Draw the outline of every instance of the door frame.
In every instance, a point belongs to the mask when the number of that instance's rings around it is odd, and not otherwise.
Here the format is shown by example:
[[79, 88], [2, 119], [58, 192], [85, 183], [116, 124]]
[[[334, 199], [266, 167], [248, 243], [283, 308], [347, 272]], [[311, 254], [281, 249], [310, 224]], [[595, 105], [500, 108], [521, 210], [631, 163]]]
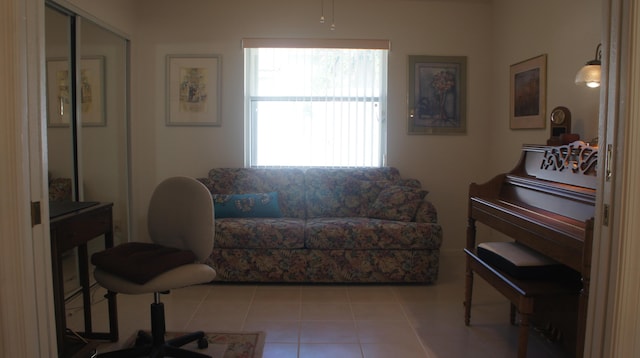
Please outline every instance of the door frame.
[[0, 155], [3, 164], [0, 168], [2, 205], [0, 251], [2, 255], [0, 277], [4, 287], [0, 292], [0, 307], [2, 311], [0, 323], [0, 355], [20, 357], [46, 357], [57, 351], [55, 331], [48, 214], [48, 205], [42, 201], [48, 191], [46, 181], [46, 139], [43, 135], [44, 93], [44, 43], [44, 3], [39, 0], [8, 0], [1, 2], [0, 21], [3, 25], [3, 50], [0, 55], [0, 73], [3, 80], [0, 89], [0, 93], [6, 106], [0, 106], [1, 124], [0, 138], [3, 145]]
[[585, 357], [625, 357], [640, 356], [640, 347], [636, 343], [640, 333], [640, 323], [636, 320], [640, 313], [639, 303], [640, 299], [640, 264], [637, 258], [640, 253], [640, 221], [640, 189], [636, 186], [640, 177], [640, 162], [636, 159], [640, 151], [640, 108], [640, 48], [634, 45], [640, 42], [640, 0], [603, 0], [603, 56], [602, 78], [603, 86], [600, 103], [600, 159], [603, 164], [600, 168], [596, 222], [594, 238], [590, 297], [586, 336]]
[[[4, 30], [15, 37], [5, 36], [8, 41], [0, 54], [0, 73], [5, 80], [0, 86], [0, 94], [5, 95], [7, 106], [0, 107], [0, 138], [2, 142], [0, 176], [3, 181], [0, 192], [3, 197], [0, 233], [4, 239], [0, 241], [2, 256], [0, 278], [5, 285], [0, 292], [0, 307], [3, 319], [0, 323], [0, 352], [4, 356], [46, 357], [57, 350], [55, 336], [47, 204], [40, 206], [41, 223], [32, 227], [31, 202], [40, 202], [46, 192], [46, 137], [43, 130], [44, 106], [44, 0], [7, 0], [0, 3], [0, 19]], [[640, 332], [637, 321], [640, 280], [635, 259], [640, 252], [640, 229], [636, 219], [640, 214], [640, 209], [633, 204], [640, 201], [640, 192], [632, 186], [640, 177], [640, 163], [633, 157], [640, 152], [640, 129], [630, 119], [640, 117], [640, 88], [624, 86], [640, 83], [640, 53], [630, 44], [637, 43], [640, 35], [637, 25], [640, 20], [639, 0], [604, 0], [605, 40], [609, 66], [605, 68], [609, 88], [601, 97], [601, 132], [616, 133], [615, 140], [605, 138], [604, 144], [614, 144], [613, 166], [617, 168], [614, 182], [602, 183], [602, 191], [611, 190], [609, 197], [603, 197], [601, 204], [609, 204], [612, 209], [610, 226], [598, 228], [594, 240], [594, 261], [585, 356], [634, 356], [639, 348], [635, 348], [635, 338]], [[618, 38], [618, 44], [611, 43], [611, 38]]]

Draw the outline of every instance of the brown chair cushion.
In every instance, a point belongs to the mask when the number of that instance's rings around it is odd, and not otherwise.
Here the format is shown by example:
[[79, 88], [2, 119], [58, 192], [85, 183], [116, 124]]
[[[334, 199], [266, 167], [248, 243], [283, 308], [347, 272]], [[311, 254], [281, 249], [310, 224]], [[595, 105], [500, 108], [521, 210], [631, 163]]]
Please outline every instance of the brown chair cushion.
[[167, 247], [152, 243], [130, 242], [93, 254], [90, 261], [98, 268], [132, 282], [139, 284], [144, 284], [162, 273], [183, 265], [196, 262], [196, 256], [190, 251]]

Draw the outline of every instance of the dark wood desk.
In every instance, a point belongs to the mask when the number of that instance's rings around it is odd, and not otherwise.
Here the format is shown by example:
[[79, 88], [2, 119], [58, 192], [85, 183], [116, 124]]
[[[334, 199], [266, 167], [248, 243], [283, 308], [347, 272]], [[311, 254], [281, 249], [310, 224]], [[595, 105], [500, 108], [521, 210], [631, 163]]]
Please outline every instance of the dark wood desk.
[[107, 293], [109, 316], [109, 332], [94, 332], [92, 327], [91, 310], [90, 279], [87, 243], [92, 239], [104, 236], [106, 249], [113, 246], [113, 236], [112, 203], [82, 202], [68, 202], [62, 203], [50, 202], [50, 226], [55, 314], [58, 349], [59, 357], [71, 356], [77, 347], [67, 341], [67, 337], [62, 256], [67, 251], [77, 247], [79, 278], [83, 301], [84, 325], [85, 332], [76, 332], [81, 336], [88, 339], [94, 339], [118, 341], [118, 332], [116, 294], [111, 292]]

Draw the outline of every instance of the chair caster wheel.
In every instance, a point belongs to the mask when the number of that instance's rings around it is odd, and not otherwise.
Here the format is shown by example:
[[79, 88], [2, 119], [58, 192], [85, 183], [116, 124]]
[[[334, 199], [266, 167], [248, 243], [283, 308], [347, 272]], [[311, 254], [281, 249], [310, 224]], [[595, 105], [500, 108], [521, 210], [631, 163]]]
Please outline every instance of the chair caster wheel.
[[146, 345], [151, 343], [151, 339], [149, 335], [145, 332], [143, 330], [139, 330], [141, 331], [138, 331], [134, 345], [134, 346], [138, 347]]
[[206, 349], [208, 346], [208, 341], [206, 337], [205, 337], [198, 339], [197, 343], [198, 349]]

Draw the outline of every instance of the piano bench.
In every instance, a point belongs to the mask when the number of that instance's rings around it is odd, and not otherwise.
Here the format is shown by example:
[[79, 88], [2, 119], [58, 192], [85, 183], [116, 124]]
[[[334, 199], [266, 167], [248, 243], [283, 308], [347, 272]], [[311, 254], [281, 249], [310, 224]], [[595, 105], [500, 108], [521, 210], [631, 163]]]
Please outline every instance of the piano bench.
[[473, 272], [477, 274], [504, 296], [511, 302], [510, 321], [515, 325], [515, 316], [514, 307], [520, 315], [518, 342], [518, 358], [526, 358], [530, 321], [533, 314], [537, 300], [569, 295], [578, 296], [580, 289], [579, 282], [550, 279], [520, 279], [508, 274], [483, 260], [472, 250], [464, 248], [467, 263], [464, 306], [465, 310], [465, 325], [470, 325], [470, 317], [472, 301], [473, 281]]

